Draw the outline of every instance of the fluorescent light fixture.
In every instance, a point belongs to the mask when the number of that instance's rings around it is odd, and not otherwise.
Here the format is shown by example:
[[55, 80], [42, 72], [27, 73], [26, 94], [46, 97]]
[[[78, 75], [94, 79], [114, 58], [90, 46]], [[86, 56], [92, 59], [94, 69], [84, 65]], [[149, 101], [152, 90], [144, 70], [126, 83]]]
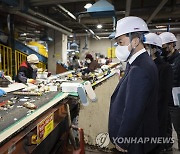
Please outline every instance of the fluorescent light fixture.
[[92, 35], [94, 35], [95, 34], [90, 28], [89, 30]]
[[70, 12], [63, 7], [64, 6], [59, 5], [57, 6], [69, 15], [69, 16], [75, 20], [76, 20], [76, 17]]
[[21, 36], [27, 36], [27, 33], [23, 33], [21, 34], [19, 35]]
[[36, 30], [35, 33], [40, 33], [40, 31]]
[[74, 35], [70, 35], [68, 36], [72, 38], [73, 36]]
[[98, 36], [95, 37], [99, 40], [102, 39]]
[[87, 3], [84, 7], [86, 9], [90, 8], [92, 5], [91, 3]]
[[97, 26], [98, 29], [101, 29], [102, 27], [101, 23], [100, 25], [99, 23]]
[[156, 28], [167, 28], [167, 26], [156, 26]]

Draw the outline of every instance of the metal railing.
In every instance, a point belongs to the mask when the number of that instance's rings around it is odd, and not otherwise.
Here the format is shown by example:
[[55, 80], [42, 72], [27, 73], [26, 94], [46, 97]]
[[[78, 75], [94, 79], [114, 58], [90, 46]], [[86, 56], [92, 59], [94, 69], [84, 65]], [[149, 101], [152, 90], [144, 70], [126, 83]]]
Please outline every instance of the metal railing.
[[12, 72], [12, 50], [11, 48], [4, 45], [0, 44], [0, 70], [1, 70], [3, 71], [5, 75], [11, 76], [13, 75]]
[[17, 50], [15, 50], [15, 72], [17, 75], [19, 68], [19, 67], [23, 61], [27, 61], [26, 60], [27, 55]]
[[[13, 69], [12, 71], [13, 67], [12, 54], [12, 49], [10, 47], [0, 44], [0, 71], [1, 69], [4, 73], [4, 74], [12, 77], [13, 75]], [[18, 50], [15, 50], [15, 74], [17, 74], [20, 66], [23, 61], [26, 61], [27, 54], [24, 53]], [[43, 70], [46, 69], [46, 64], [42, 62], [39, 62], [37, 65], [38, 68], [42, 68]]]

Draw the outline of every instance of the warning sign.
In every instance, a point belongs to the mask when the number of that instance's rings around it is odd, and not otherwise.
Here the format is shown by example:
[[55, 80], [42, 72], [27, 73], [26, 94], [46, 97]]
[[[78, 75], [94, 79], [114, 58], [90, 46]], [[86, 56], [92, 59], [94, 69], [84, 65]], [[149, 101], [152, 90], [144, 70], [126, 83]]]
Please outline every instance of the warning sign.
[[50, 132], [54, 129], [54, 115], [52, 112], [51, 114], [41, 121], [37, 126], [37, 135], [38, 139], [42, 141], [42, 140], [48, 136]]

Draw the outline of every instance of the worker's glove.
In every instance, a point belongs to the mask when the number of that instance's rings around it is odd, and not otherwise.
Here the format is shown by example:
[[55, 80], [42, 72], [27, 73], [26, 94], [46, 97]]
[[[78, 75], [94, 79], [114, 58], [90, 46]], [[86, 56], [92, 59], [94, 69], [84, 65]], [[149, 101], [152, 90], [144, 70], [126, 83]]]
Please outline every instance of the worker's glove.
[[27, 83], [32, 83], [32, 84], [36, 83], [36, 80], [32, 79], [27, 79]]
[[6, 93], [4, 90], [0, 89], [0, 97], [7, 94]]

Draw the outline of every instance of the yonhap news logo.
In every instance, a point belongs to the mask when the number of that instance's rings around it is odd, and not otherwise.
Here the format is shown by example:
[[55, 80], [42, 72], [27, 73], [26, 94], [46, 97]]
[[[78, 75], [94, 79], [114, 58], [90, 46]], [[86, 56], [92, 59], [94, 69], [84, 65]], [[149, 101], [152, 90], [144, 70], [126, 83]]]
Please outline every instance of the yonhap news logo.
[[110, 142], [109, 135], [106, 131], [105, 133], [101, 133], [97, 135], [95, 140], [98, 147], [99, 146], [101, 148], [107, 147], [108, 146]]
[[174, 139], [171, 137], [112, 137], [114, 144], [144, 144], [148, 143], [153, 144], [172, 144], [174, 143]]

